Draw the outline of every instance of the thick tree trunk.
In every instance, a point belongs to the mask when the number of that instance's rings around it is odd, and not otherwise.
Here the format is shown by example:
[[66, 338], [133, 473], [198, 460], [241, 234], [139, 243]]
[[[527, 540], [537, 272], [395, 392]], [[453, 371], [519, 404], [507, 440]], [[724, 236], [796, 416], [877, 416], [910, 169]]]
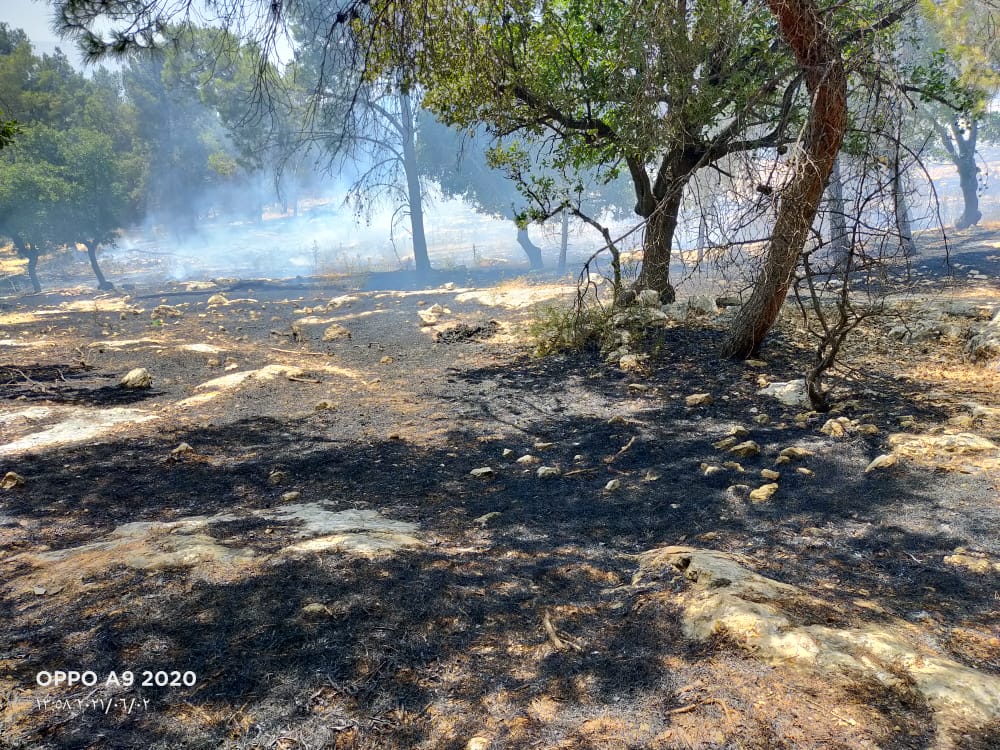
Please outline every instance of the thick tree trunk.
[[979, 209], [978, 176], [978, 169], [975, 158], [978, 138], [978, 122], [974, 118], [966, 130], [956, 118], [951, 121], [947, 128], [941, 125], [936, 126], [941, 142], [958, 171], [963, 198], [963, 212], [955, 224], [956, 229], [961, 230], [977, 224], [983, 218]]
[[561, 239], [557, 270], [560, 275], [566, 273], [567, 261], [569, 226], [569, 211], [565, 209], [561, 213]]
[[963, 213], [956, 222], [955, 228], [961, 230], [978, 224], [983, 215], [979, 209], [978, 176], [978, 168], [975, 162], [975, 153], [967, 154], [963, 154], [956, 164], [959, 173], [960, 185], [962, 191], [964, 207]]
[[662, 302], [666, 304], [673, 303], [676, 298], [675, 290], [670, 281], [670, 266], [673, 239], [676, 229], [683, 190], [680, 185], [675, 185], [657, 205], [655, 209], [647, 219], [643, 243], [643, 263], [636, 285], [638, 289], [653, 289], [659, 292]]
[[424, 225], [422, 205], [422, 193], [420, 183], [420, 174], [417, 160], [411, 103], [408, 94], [400, 94], [400, 118], [403, 129], [402, 138], [404, 171], [407, 185], [407, 198], [409, 210], [415, 267], [417, 273], [427, 273], [431, 270]]
[[88, 257], [93, 271], [98, 282], [98, 290], [113, 291], [115, 288], [111, 282], [107, 281], [99, 265], [96, 253], [98, 243], [88, 241], [84, 243], [87, 248]]
[[834, 163], [831, 173], [827, 191], [828, 201], [828, 210], [830, 229], [830, 251], [831, 259], [836, 267], [842, 267], [846, 262], [851, 250], [851, 244], [847, 226], [843, 188], [839, 161], [839, 157]]
[[724, 356], [745, 358], [756, 353], [778, 316], [842, 142], [847, 121], [846, 76], [839, 49], [835, 45], [821, 19], [814, 0], [768, 0], [769, 7], [777, 19], [782, 35], [793, 51], [804, 74], [812, 102], [803, 153], [796, 157], [795, 172], [790, 183], [782, 192], [777, 216], [761, 274], [747, 302], [740, 310], [723, 348]]
[[518, 226], [517, 231], [517, 241], [524, 251], [529, 261], [529, 265], [532, 270], [541, 270], [543, 267], [541, 248], [534, 244], [530, 239], [527, 228]]

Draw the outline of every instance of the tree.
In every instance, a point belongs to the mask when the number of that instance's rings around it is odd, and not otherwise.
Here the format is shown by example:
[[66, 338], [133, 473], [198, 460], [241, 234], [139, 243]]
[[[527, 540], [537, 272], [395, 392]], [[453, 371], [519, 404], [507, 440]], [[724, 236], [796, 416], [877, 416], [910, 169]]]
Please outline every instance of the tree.
[[325, 151], [329, 160], [341, 173], [353, 171], [355, 175], [351, 189], [351, 198], [359, 214], [368, 211], [380, 201], [386, 200], [396, 207], [396, 214], [408, 214], [415, 270], [420, 274], [431, 271], [423, 217], [424, 178], [418, 158], [418, 117], [423, 93], [398, 71], [388, 71], [383, 75], [372, 75], [352, 60], [353, 48], [325, 32], [347, 21], [344, 9], [316, 0], [302, 0], [288, 11], [297, 45], [296, 84], [311, 92], [309, 138]]
[[725, 356], [744, 358], [756, 353], [779, 314], [827, 182], [842, 144], [847, 123], [847, 78], [840, 52], [823, 22], [813, 0], [768, 0], [769, 6], [777, 18], [782, 35], [792, 49], [803, 72], [812, 102], [803, 150], [795, 159], [794, 176], [782, 193], [779, 210], [761, 274], [748, 300], [741, 308], [723, 348]]
[[11, 145], [15, 137], [19, 131], [18, 123], [14, 120], [7, 120], [3, 119], [3, 114], [0, 110], [0, 150]]
[[525, 209], [525, 199], [518, 191], [514, 182], [506, 177], [501, 170], [491, 167], [486, 157], [488, 141], [484, 134], [464, 136], [455, 129], [444, 126], [425, 110], [418, 118], [418, 161], [422, 172], [439, 185], [445, 196], [463, 199], [482, 214], [513, 221], [516, 227], [518, 243], [524, 252], [532, 269], [540, 269], [544, 266], [540, 249], [530, 238], [528, 232], [528, 213]]
[[100, 271], [96, 254], [99, 245], [112, 242], [118, 229], [133, 217], [141, 189], [141, 152], [134, 140], [131, 113], [123, 100], [119, 76], [100, 69], [88, 80], [72, 68], [61, 54], [37, 57], [24, 33], [0, 25], [0, 97], [19, 109], [14, 110], [23, 127], [17, 143], [3, 154], [4, 193], [0, 197], [1, 233], [11, 238], [17, 252], [28, 259], [32, 288], [41, 291], [36, 269], [39, 256], [60, 246], [84, 243], [101, 289], [113, 288]]
[[7, 237], [14, 246], [15, 253], [28, 260], [28, 276], [35, 293], [43, 291], [38, 278], [38, 260], [43, 255], [70, 241], [62, 210], [72, 195], [72, 188], [61, 169], [40, 156], [45, 153], [52, 154], [57, 151], [53, 131], [40, 128], [30, 128], [18, 140], [17, 149], [6, 149], [0, 162], [0, 236]]

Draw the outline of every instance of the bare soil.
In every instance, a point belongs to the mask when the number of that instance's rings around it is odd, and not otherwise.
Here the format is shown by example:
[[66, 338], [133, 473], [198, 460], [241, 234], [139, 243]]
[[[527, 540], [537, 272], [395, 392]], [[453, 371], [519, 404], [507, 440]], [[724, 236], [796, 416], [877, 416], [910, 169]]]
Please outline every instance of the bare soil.
[[[832, 438], [819, 431], [827, 418], [756, 395], [759, 376], [779, 381], [798, 377], [809, 353], [791, 316], [771, 338], [764, 367], [717, 359], [722, 323], [710, 318], [650, 334], [648, 368], [628, 374], [603, 362], [596, 350], [537, 359], [524, 331], [534, 305], [557, 303], [573, 291], [565, 281], [441, 277], [422, 290], [412, 279], [373, 275], [362, 283], [316, 279], [247, 281], [202, 290], [176, 283], [135, 289], [129, 298], [75, 290], [0, 300], [0, 473], [15, 471], [25, 484], [0, 491], [0, 748], [664, 748], [1000, 748], [1000, 724], [941, 738], [919, 693], [762, 663], [721, 635], [709, 643], [687, 640], [670, 594], [684, 589], [684, 577], [633, 586], [638, 552], [681, 543], [746, 554], [762, 574], [801, 587], [830, 604], [800, 615], [837, 628], [900, 617], [917, 625], [933, 648], [983, 672], [1000, 675], [1000, 573], [975, 574], [944, 562], [958, 547], [985, 559], [1000, 560], [1000, 474], [968, 463], [951, 470], [911, 460], [865, 475], [893, 432], [935, 433], [954, 423], [996, 443], [1000, 438], [998, 374], [963, 363], [960, 342], [909, 345], [888, 341], [877, 327], [860, 338], [857, 370], [842, 385], [843, 414], [880, 429]], [[146, 570], [115, 554], [69, 581], [54, 578], [31, 557], [98, 542], [127, 523], [172, 521], [210, 516], [205, 533], [221, 546], [254, 553], [252, 562], [235, 568], [215, 560]], [[280, 552], [299, 538], [297, 524], [266, 515], [290, 502], [320, 504], [328, 510], [367, 510], [417, 525], [422, 546], [372, 556], [331, 550], [290, 557]], [[998, 251], [978, 246], [965, 259], [992, 279], [973, 282], [928, 259], [926, 292], [989, 300], [1000, 295]], [[807, 475], [783, 466], [779, 492], [756, 506], [726, 491], [735, 482], [756, 486], [782, 447], [810, 448]], [[709, 477], [700, 466], [731, 459], [712, 445], [741, 424], [763, 451]], [[126, 671], [194, 671], [195, 685], [116, 687], [105, 678]], [[293, 335], [292, 323], [308, 314], [337, 322], [352, 334], [329, 342]], [[89, 669], [100, 678], [96, 686], [39, 686], [38, 674]], [[124, 390], [117, 382], [136, 366], [149, 369], [152, 389]], [[223, 386], [208, 381], [270, 365], [291, 367]], [[446, 309], [438, 326], [422, 326], [417, 311], [437, 303]], [[688, 408], [685, 395], [712, 393], [712, 404]], [[557, 478], [538, 479], [541, 464], [561, 469]], [[494, 477], [477, 479], [469, 471], [488, 465]], [[219, 290], [232, 302], [208, 306]]]

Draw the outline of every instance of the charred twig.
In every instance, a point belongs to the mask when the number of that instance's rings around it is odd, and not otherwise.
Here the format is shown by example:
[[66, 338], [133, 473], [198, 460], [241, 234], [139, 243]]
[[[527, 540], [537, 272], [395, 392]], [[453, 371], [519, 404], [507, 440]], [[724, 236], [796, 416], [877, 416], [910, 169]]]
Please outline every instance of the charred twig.
[[301, 351], [290, 350], [278, 348], [270, 347], [268, 350], [282, 353], [298, 355], [315, 356], [320, 356], [325, 357], [330, 355], [321, 352]]

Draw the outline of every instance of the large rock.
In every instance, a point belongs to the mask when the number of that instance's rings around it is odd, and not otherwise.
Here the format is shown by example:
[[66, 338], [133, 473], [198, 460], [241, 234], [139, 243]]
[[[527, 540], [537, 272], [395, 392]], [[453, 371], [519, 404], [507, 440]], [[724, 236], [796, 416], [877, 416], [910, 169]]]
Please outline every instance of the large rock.
[[[684, 635], [697, 640], [710, 640], [722, 634], [761, 660], [782, 669], [808, 669], [824, 678], [849, 687], [868, 680], [891, 690], [901, 687], [917, 691], [931, 713], [940, 737], [933, 747], [950, 747], [955, 733], [992, 725], [1000, 719], [1000, 676], [983, 672], [953, 660], [947, 652], [938, 649], [917, 625], [888, 616], [853, 627], [838, 628], [809, 623], [824, 622], [817, 613], [828, 611], [831, 620], [843, 617], [845, 604], [841, 597], [827, 602], [796, 587], [752, 572], [753, 559], [712, 550], [675, 546], [651, 550], [639, 556], [640, 574], [636, 580], [661, 581], [668, 575], [686, 582], [679, 598], [670, 582], [664, 585], [672, 600], [680, 602]], [[863, 602], [857, 602], [860, 621], [868, 620]]]
[[120, 382], [121, 387], [129, 389], [149, 389], [152, 385], [152, 378], [149, 372], [144, 368], [135, 368], [127, 373]]
[[971, 360], [993, 365], [1000, 365], [1000, 311], [986, 325], [982, 330], [971, 338], [965, 351]]
[[757, 395], [766, 395], [777, 399], [786, 405], [796, 407], [809, 406], [810, 404], [805, 382], [805, 379], [798, 379], [786, 382], [775, 382], [757, 391]]

